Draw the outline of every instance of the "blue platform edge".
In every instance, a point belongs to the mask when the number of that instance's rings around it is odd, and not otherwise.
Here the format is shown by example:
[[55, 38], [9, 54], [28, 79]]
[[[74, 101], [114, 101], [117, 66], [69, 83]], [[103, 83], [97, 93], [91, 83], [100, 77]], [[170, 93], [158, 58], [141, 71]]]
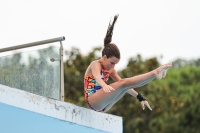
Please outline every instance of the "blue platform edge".
[[84, 133], [82, 132], [89, 133], [108, 133], [108, 132], [100, 130], [94, 129], [95, 128], [90, 128], [73, 123], [67, 122], [69, 121], [64, 121], [51, 117], [36, 113], [22, 109], [11, 106], [1, 103], [0, 104], [0, 131], [3, 133], [50, 133], [60, 133], [58, 132], [68, 133], [72, 132], [77, 133]]
[[56, 100], [37, 95], [21, 90], [2, 85], [0, 85], [0, 131], [3, 133], [20, 133], [24, 132], [31, 133], [48, 133], [63, 132], [67, 133], [68, 132], [81, 133], [85, 132], [90, 133], [106, 133], [110, 132], [115, 133], [123, 133], [122, 122], [122, 118], [118, 116], [113, 115], [104, 113], [96, 112], [92, 110], [69, 103]]

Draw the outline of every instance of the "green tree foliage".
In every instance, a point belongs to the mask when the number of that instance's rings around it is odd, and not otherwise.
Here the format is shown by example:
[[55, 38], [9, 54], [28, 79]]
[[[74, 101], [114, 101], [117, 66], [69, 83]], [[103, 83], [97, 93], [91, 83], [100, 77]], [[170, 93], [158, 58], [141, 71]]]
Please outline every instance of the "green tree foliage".
[[[194, 60], [177, 59], [173, 63], [173, 67], [168, 72], [166, 77], [160, 81], [156, 79], [144, 86], [139, 88], [135, 88], [136, 91], [144, 95], [153, 109], [153, 111], [151, 111], [147, 108], [143, 111], [139, 101], [134, 97], [128, 94], [127, 94], [114, 105], [107, 113], [117, 115], [123, 117], [123, 123], [124, 133], [195, 133], [199, 132], [200, 128], [199, 124], [200, 118], [199, 98], [200, 94], [200, 59]], [[38, 51], [39, 57], [38, 59], [29, 56], [29, 62], [32, 65], [28, 65], [21, 63], [22, 54], [16, 54], [10, 57], [0, 58], [0, 71], [1, 69], [0, 80], [1, 84], [10, 85], [20, 85], [19, 89], [27, 88], [27, 86], [32, 87], [29, 91], [45, 95], [50, 91], [42, 90], [45, 92], [40, 92], [42, 84], [33, 79], [45, 79], [47, 85], [51, 85], [51, 80], [53, 75], [47, 76], [46, 69], [49, 73], [55, 71], [58, 73], [57, 69], [53, 69], [52, 64], [48, 64], [49, 57], [45, 55], [51, 54], [52, 57], [57, 57], [57, 55], [51, 47], [47, 51]], [[88, 106], [84, 99], [83, 84], [84, 73], [91, 61], [101, 58], [97, 55], [101, 52], [101, 47], [94, 48], [94, 49], [86, 55], [81, 54], [78, 48], [73, 48], [69, 51], [66, 51], [67, 60], [64, 63], [65, 93], [65, 101], [88, 108]], [[161, 65], [156, 58], [152, 58], [144, 60], [140, 54], [135, 57], [132, 57], [128, 60], [127, 67], [118, 72], [121, 78], [131, 77], [151, 71]], [[111, 79], [109, 83], [113, 82]]]
[[[143, 110], [140, 103], [136, 98], [131, 96], [132, 95], [127, 94], [112, 107], [108, 112], [108, 113], [121, 116], [123, 117], [123, 127], [125, 133], [191, 133], [195, 133], [200, 131], [198, 124], [200, 120], [200, 110], [198, 107], [199, 103], [198, 100], [200, 92], [200, 85], [199, 81], [200, 77], [200, 70], [199, 65], [200, 60], [193, 60], [189, 61], [178, 59], [173, 62], [173, 68], [168, 71], [167, 75], [164, 79], [160, 80], [156, 79], [144, 86], [139, 88], [134, 89], [144, 95], [153, 109], [153, 112], [147, 109]], [[101, 48], [96, 48], [85, 56], [83, 56], [77, 48], [72, 48], [72, 50], [67, 52], [67, 56], [68, 58], [65, 63], [65, 100], [74, 104], [83, 106], [88, 107], [84, 99], [83, 86], [83, 81], [84, 73], [89, 63], [95, 59], [101, 58], [95, 53], [100, 51]], [[129, 77], [148, 72], [158, 67], [160, 64], [156, 58], [152, 58], [145, 60], [142, 59], [141, 55], [138, 55], [129, 59], [126, 68], [118, 72], [122, 78]], [[110, 79], [109, 82], [113, 82]]]
[[177, 60], [173, 61], [173, 65], [174, 63], [173, 68], [179, 68], [187, 66], [200, 66], [200, 59], [194, 60], [195, 59], [190, 60], [182, 59], [175, 59]]

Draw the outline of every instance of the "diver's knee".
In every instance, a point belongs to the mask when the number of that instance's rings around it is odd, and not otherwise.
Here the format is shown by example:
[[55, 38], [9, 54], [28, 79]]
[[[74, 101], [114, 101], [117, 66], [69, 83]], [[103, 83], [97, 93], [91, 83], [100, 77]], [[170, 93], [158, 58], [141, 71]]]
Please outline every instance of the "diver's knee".
[[121, 88], [124, 88], [126, 85], [126, 80], [125, 79], [121, 79], [117, 82], [119, 83]]

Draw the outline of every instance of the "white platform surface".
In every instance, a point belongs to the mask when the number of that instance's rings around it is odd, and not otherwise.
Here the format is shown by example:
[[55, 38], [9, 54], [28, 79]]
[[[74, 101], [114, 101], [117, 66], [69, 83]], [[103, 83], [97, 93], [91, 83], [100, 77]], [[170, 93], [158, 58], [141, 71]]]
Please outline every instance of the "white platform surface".
[[122, 117], [117, 116], [105, 113], [98, 112], [82, 107], [69, 103], [37, 95], [21, 90], [2, 85], [0, 83], [0, 102], [16, 107], [20, 108], [34, 112], [66, 121], [74, 123], [88, 127], [97, 129], [102, 130], [107, 132], [118, 133], [123, 133]]

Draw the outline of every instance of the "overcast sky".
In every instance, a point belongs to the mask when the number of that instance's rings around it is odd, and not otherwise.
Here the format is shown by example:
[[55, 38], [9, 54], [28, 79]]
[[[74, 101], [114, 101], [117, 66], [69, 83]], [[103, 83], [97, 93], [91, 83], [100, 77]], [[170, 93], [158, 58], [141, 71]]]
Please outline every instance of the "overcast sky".
[[0, 0], [0, 15], [1, 19], [0, 24], [0, 48], [3, 48], [27, 43], [65, 36], [66, 39], [63, 43], [65, 50], [70, 50], [72, 46], [79, 48], [83, 54], [87, 54], [94, 47], [102, 46], [106, 31], [110, 20], [113, 15], [119, 14], [119, 17], [115, 26], [112, 42], [116, 43], [121, 51], [121, 60], [116, 67], [118, 69], [125, 67], [129, 58], [141, 54], [144, 59], [163, 56], [163, 58], [158, 60], [162, 63], [166, 63], [174, 60], [178, 58], [189, 59], [195, 59], [200, 58], [200, 1], [198, 0], [119, 0]]

